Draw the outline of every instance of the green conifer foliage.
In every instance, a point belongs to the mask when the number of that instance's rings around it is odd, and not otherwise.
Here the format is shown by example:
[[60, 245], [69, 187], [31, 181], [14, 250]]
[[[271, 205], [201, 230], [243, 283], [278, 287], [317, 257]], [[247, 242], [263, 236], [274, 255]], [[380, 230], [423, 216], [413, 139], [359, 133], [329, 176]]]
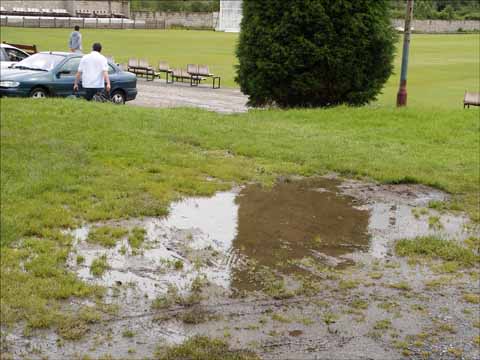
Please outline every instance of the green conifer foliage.
[[243, 15], [237, 54], [239, 61], [236, 80], [245, 94], [249, 95], [249, 101], [251, 106], [262, 106], [272, 104], [284, 107], [326, 106], [340, 104], [362, 105], [375, 99], [392, 72], [396, 37], [390, 23], [389, 13], [390, 7], [389, 0], [297, 0], [293, 1], [277, 0], [243, 0]]

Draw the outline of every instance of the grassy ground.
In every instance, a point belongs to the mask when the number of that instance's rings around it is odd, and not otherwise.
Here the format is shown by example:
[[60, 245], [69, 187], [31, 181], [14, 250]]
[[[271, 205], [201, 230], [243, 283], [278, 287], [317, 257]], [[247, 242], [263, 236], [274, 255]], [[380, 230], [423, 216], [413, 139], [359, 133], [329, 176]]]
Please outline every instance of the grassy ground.
[[[341, 108], [323, 110], [255, 111], [246, 114], [226, 116], [194, 109], [150, 109], [49, 99], [41, 102], [21, 99], [1, 99], [1, 233], [2, 255], [1, 270], [2, 286], [1, 301], [2, 321], [9, 323], [25, 318], [31, 327], [44, 327], [59, 323], [59, 300], [74, 296], [101, 295], [101, 291], [80, 282], [63, 268], [71, 240], [58, 230], [76, 226], [81, 222], [121, 217], [164, 214], [169, 201], [181, 195], [210, 194], [216, 190], [228, 188], [233, 184], [252, 180], [270, 182], [279, 174], [292, 173], [309, 175], [335, 171], [352, 176], [367, 176], [386, 182], [418, 182], [434, 185], [452, 193], [457, 207], [469, 211], [478, 221], [479, 136], [478, 111], [421, 109], [357, 108]], [[218, 181], [208, 181], [207, 177], [215, 177]]]
[[[168, 60], [171, 66], [183, 67], [192, 62], [210, 64], [212, 71], [221, 75], [224, 86], [235, 87], [234, 78], [234, 66], [237, 62], [234, 53], [238, 35], [229, 33], [219, 33], [211, 31], [161, 30], [102, 30], [87, 29], [82, 30], [84, 46], [87, 50], [92, 42], [99, 41], [103, 44], [105, 54], [113, 55], [118, 62], [127, 62], [129, 57], [147, 58], [154, 65], [160, 60]], [[462, 35], [422, 35], [414, 34], [412, 38], [408, 78], [409, 102], [410, 106], [431, 106], [460, 108], [465, 90], [476, 91], [480, 88], [480, 63], [479, 59], [480, 45], [478, 34]], [[1, 41], [35, 44], [42, 50], [67, 50], [67, 42], [70, 29], [44, 29], [2, 28], [0, 34]], [[395, 103], [399, 75], [401, 51], [397, 53], [395, 74], [391, 77], [379, 99], [380, 104], [390, 106]]]
[[[56, 325], [63, 330], [66, 319], [61, 310], [60, 300], [75, 296], [102, 295], [102, 290], [79, 282], [64, 266], [71, 240], [59, 230], [87, 221], [133, 216], [165, 214], [169, 201], [182, 195], [205, 195], [249, 180], [271, 182], [279, 174], [292, 173], [309, 175], [335, 171], [351, 176], [366, 176], [385, 182], [419, 182], [436, 186], [454, 194], [455, 207], [468, 211], [475, 220], [479, 221], [479, 126], [477, 109], [466, 110], [460, 109], [464, 89], [479, 89], [478, 35], [414, 35], [409, 80], [410, 108], [398, 111], [392, 107], [397, 86], [397, 74], [390, 80], [380, 101], [381, 107], [343, 108], [321, 110], [253, 111], [247, 114], [225, 116], [194, 109], [152, 109], [125, 107], [50, 99], [42, 102], [14, 99], [1, 99], [1, 275], [2, 287], [0, 307], [2, 324], [24, 320], [32, 329]], [[163, 58], [176, 67], [191, 62], [210, 63], [213, 71], [221, 74], [227, 86], [233, 86], [235, 34], [189, 31], [128, 30], [124, 31], [84, 30], [84, 44], [101, 40], [106, 52], [122, 63], [130, 56], [147, 57], [152, 63]], [[1, 28], [1, 40], [36, 44], [42, 49], [66, 50], [69, 30]], [[212, 176], [219, 181], [207, 181]]]

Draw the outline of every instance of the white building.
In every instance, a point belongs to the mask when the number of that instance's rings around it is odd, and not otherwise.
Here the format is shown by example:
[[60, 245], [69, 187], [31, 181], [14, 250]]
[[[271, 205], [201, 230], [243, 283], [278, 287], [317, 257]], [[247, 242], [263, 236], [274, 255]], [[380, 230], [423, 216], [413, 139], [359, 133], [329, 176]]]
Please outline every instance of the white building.
[[234, 32], [240, 32], [240, 25], [242, 17], [242, 0], [220, 0], [220, 5], [219, 18], [218, 25], [216, 29], [217, 31]]

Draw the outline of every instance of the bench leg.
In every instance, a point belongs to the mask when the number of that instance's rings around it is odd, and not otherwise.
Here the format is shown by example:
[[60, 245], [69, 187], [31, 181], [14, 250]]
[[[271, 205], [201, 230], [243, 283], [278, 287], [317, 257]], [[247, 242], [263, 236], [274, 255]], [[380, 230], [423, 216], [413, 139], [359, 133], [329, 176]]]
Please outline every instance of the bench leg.
[[190, 85], [194, 87], [198, 87], [199, 83], [200, 83], [200, 79], [198, 78], [196, 78], [192, 76], [191, 78], [190, 76]]
[[[220, 87], [221, 78], [219, 77], [213, 77], [213, 89], [219, 89]], [[219, 85], [215, 86], [216, 82], [217, 79], [218, 80], [218, 84]]]

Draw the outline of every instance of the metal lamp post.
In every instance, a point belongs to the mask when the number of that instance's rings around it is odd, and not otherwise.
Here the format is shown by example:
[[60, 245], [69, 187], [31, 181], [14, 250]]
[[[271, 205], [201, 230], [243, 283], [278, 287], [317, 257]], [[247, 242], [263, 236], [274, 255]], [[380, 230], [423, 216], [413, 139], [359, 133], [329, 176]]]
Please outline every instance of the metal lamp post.
[[397, 94], [397, 107], [406, 106], [407, 102], [407, 87], [406, 89], [407, 81], [407, 75], [409, 52], [411, 29], [411, 23], [413, 15], [414, 0], [407, 0], [406, 18], [405, 19], [404, 34], [403, 51], [402, 58], [401, 73], [399, 90]]

